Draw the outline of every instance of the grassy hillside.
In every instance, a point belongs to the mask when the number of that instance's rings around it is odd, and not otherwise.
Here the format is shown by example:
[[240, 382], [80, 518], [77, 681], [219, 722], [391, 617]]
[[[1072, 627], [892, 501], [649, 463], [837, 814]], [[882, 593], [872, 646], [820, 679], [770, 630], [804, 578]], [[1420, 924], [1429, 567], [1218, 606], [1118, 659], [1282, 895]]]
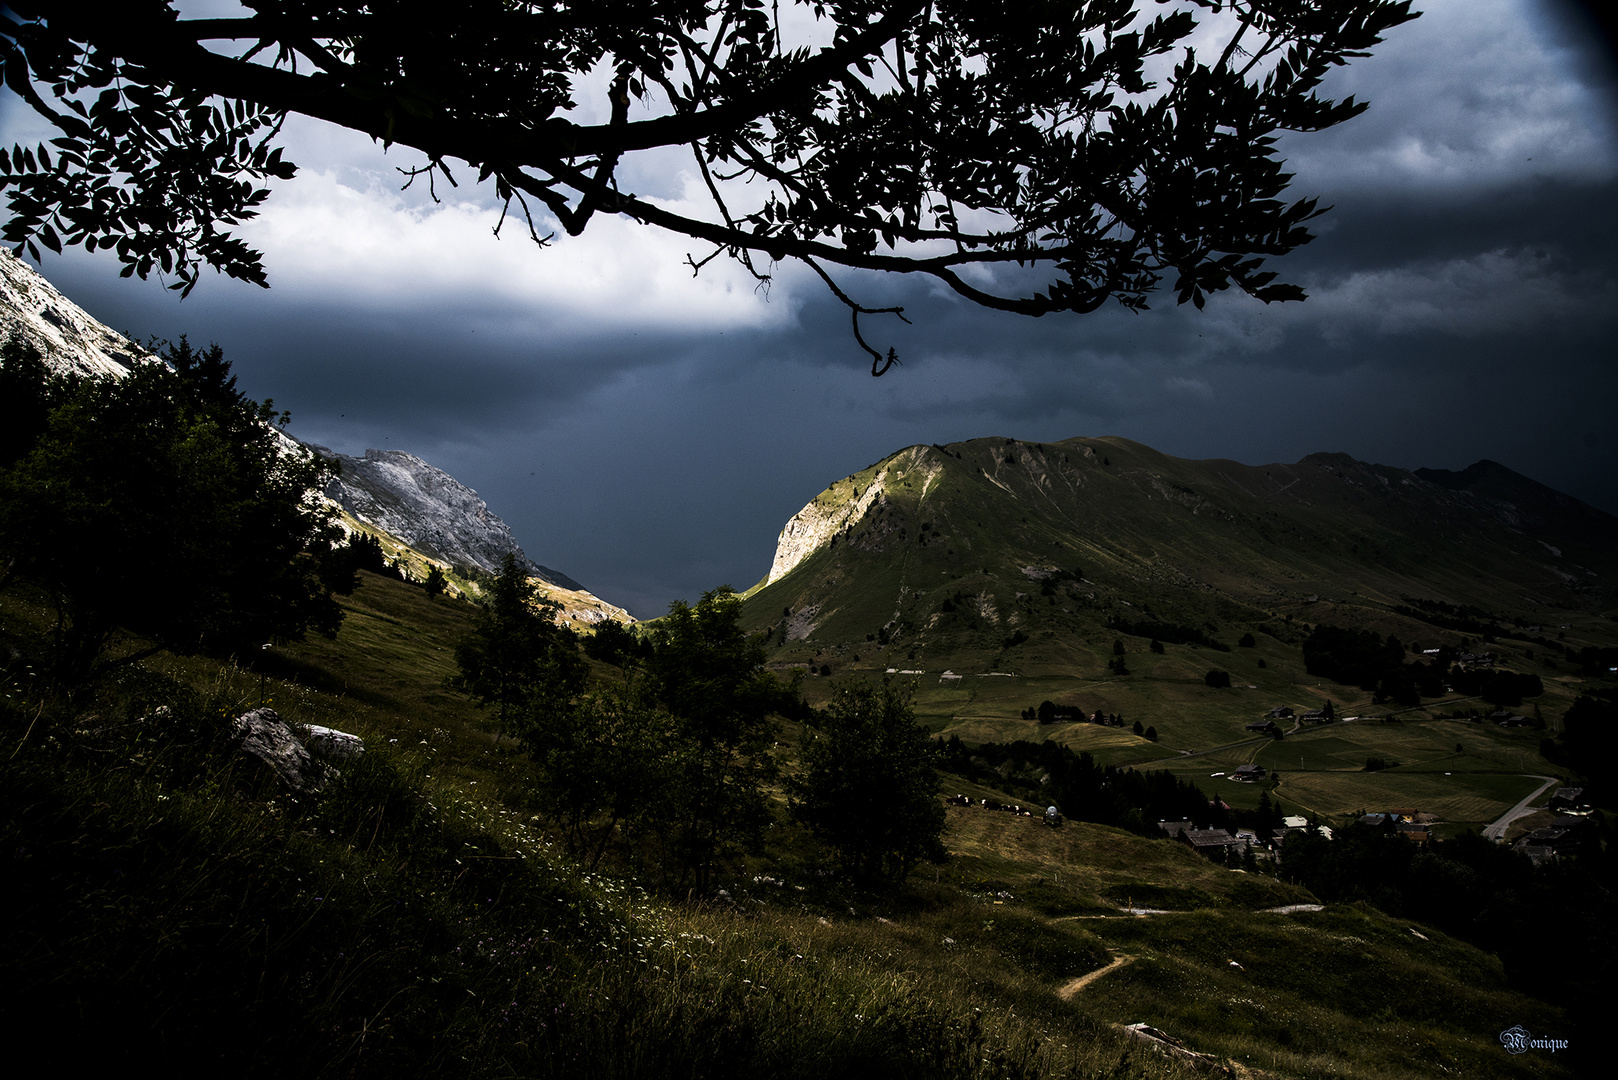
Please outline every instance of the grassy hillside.
[[1591, 527], [1618, 524], [1593, 509], [1563, 517], [1512, 515], [1505, 505], [1424, 481], [1410, 473], [1320, 454], [1291, 466], [1248, 467], [1222, 461], [1186, 462], [1121, 439], [1075, 439], [1053, 445], [983, 438], [946, 447], [913, 447], [831, 486], [804, 511], [823, 520], [824, 540], [786, 574], [750, 592], [752, 620], [776, 631], [784, 660], [840, 659], [844, 664], [924, 660], [931, 669], [1009, 665], [1025, 675], [1102, 672], [1116, 626], [1142, 652], [1155, 624], [1166, 643], [1230, 648], [1244, 631], [1284, 646], [1299, 636], [1293, 621], [1371, 623], [1411, 640], [1443, 640], [1443, 628], [1393, 610], [1419, 600], [1474, 605], [1505, 621], [1561, 629], [1564, 644], [1609, 637], [1618, 550]]
[[[53, 1060], [70, 1068], [144, 1063], [187, 1073], [396, 1075], [1172, 1077], [1188, 1071], [1127, 1037], [1119, 1025], [1146, 1021], [1247, 1077], [1569, 1076], [1564, 1055], [1503, 1053], [1495, 1036], [1513, 1022], [1546, 1036], [1568, 1031], [1560, 1011], [1508, 987], [1498, 960], [1434, 931], [1357, 907], [1265, 914], [1314, 898], [1270, 877], [1222, 869], [1172, 843], [1076, 822], [1053, 831], [1032, 818], [950, 806], [947, 863], [921, 870], [897, 892], [868, 892], [836, 878], [806, 836], [780, 823], [766, 848], [725, 874], [727, 898], [658, 897], [625, 874], [581, 875], [553, 848], [525, 798], [526, 759], [489, 735], [478, 712], [440, 688], [468, 609], [391, 580], [367, 576], [335, 641], [313, 640], [231, 663], [160, 655], [69, 701], [40, 698], [27, 669], [46, 615], [23, 591], [0, 592], [5, 671], [3, 771], [5, 1019], [13, 1034], [53, 1045]], [[295, 801], [232, 755], [224, 722], [263, 700], [294, 720], [361, 733], [370, 749], [323, 797]], [[1003, 798], [995, 789], [949, 781], [973, 797]], [[781, 752], [791, 757], [797, 725], [780, 726]]]
[[[892, 671], [914, 682], [917, 713], [934, 732], [972, 742], [1053, 739], [1108, 763], [1166, 767], [1201, 777], [1252, 761], [1283, 774], [1278, 796], [1290, 809], [1331, 815], [1415, 800], [1460, 828], [1492, 821], [1538, 784], [1521, 777], [1571, 775], [1539, 750], [1579, 694], [1618, 688], [1610, 671], [1586, 669], [1580, 651], [1618, 646], [1618, 521], [1488, 462], [1462, 473], [1411, 473], [1323, 453], [1293, 464], [1250, 467], [1227, 461], [1184, 461], [1116, 437], [1037, 444], [996, 438], [906, 449], [832, 485], [795, 517], [771, 575], [748, 594], [747, 625], [771, 636], [773, 666], [807, 670], [812, 700], [827, 674]], [[1489, 652], [1496, 667], [1538, 677], [1543, 692], [1516, 708], [1545, 727], [1513, 730], [1443, 718], [1495, 709], [1474, 692], [1446, 692], [1406, 707], [1306, 670], [1302, 645], [1321, 624], [1395, 636], [1413, 664], [1428, 650]], [[1302, 711], [1331, 705], [1339, 717], [1395, 717], [1399, 722], [1300, 731], [1273, 747], [1244, 728], [1278, 705]], [[1124, 719], [1124, 727], [1040, 723], [1024, 717], [1043, 702]], [[1374, 779], [1362, 771], [1373, 755], [1404, 764]], [[1252, 800], [1251, 788], [1229, 783], [1228, 800]], [[1229, 688], [1209, 687], [1209, 672], [1228, 673]], [[1136, 722], [1157, 730], [1156, 742], [1132, 734]]]

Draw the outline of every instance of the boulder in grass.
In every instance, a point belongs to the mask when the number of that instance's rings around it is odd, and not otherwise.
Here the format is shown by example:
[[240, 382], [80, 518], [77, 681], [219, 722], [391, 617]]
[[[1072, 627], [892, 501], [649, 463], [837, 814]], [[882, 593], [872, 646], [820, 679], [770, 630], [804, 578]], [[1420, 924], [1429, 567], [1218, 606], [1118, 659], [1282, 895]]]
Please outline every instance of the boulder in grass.
[[246, 712], [233, 723], [242, 752], [261, 761], [273, 770], [282, 784], [296, 794], [318, 794], [337, 774], [335, 769], [313, 757], [294, 731], [273, 709], [262, 707]]
[[327, 760], [341, 761], [356, 757], [366, 752], [364, 742], [359, 736], [318, 725], [308, 725], [307, 730], [309, 734], [305, 744], [310, 753]]

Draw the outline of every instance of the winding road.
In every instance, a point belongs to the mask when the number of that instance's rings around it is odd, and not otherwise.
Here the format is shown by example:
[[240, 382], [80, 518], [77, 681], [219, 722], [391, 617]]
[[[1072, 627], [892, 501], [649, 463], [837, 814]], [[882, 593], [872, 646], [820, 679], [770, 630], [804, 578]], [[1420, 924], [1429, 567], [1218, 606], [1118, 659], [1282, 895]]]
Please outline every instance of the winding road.
[[1533, 774], [1523, 774], [1532, 778], [1544, 781], [1542, 785], [1523, 799], [1513, 808], [1483, 830], [1484, 837], [1498, 843], [1503, 840], [1507, 829], [1512, 822], [1535, 811], [1529, 805], [1553, 786], [1564, 782], [1557, 778], [1541, 776]]

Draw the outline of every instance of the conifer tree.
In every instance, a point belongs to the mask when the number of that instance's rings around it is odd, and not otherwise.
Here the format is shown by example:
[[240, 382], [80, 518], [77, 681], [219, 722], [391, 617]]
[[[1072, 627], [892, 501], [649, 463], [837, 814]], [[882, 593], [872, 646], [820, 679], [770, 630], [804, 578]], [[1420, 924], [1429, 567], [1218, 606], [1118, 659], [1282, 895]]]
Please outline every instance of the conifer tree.
[[447, 680], [451, 687], [468, 693], [480, 706], [495, 705], [497, 730], [531, 743], [536, 723], [549, 710], [565, 709], [583, 688], [588, 668], [571, 631], [555, 622], [559, 607], [552, 601], [542, 598], [513, 554], [507, 553], [468, 634], [454, 647], [458, 672]]

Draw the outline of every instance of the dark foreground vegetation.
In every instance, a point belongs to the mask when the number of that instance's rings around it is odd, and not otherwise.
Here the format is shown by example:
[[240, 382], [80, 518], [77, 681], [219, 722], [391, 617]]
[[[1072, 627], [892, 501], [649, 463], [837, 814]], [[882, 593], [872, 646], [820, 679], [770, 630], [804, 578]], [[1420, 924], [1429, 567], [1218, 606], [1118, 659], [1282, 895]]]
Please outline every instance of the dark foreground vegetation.
[[7, 886], [3, 938], [6, 1024], [70, 1070], [126, 1064], [256, 1075], [834, 1075], [869, 1068], [905, 1075], [1015, 1075], [1038, 1062], [1060, 1063], [1028, 1024], [984, 1022], [970, 1007], [865, 979], [858, 954], [802, 956], [792, 939], [759, 927], [746, 940], [717, 945], [712, 921], [732, 925], [722, 912], [676, 919], [629, 881], [585, 876], [510, 810], [425, 791], [422, 759], [375, 744], [320, 798], [293, 799], [233, 751], [229, 719], [256, 698], [257, 680], [221, 668], [212, 686], [134, 668], [96, 692], [91, 711], [73, 714], [31, 698], [13, 672], [5, 721], [9, 753], [0, 784]]
[[[1150, 1077], [1179, 1075], [1170, 1062], [1127, 1041], [1116, 1025], [1145, 1020], [1262, 1076], [1565, 1076], [1566, 1057], [1510, 1058], [1493, 1043], [1497, 1026], [1566, 1033], [1559, 1009], [1510, 989], [1498, 960], [1424, 925], [1424, 937], [1362, 905], [1284, 916], [1256, 912], [1315, 897], [1265, 875], [1232, 873], [1169, 843], [1082, 822], [1061, 827], [976, 809], [949, 809], [949, 862], [888, 884], [880, 874], [860, 881], [790, 813], [781, 789], [767, 788], [765, 844], [719, 863], [709, 895], [668, 892], [651, 876], [581, 870], [539, 799], [540, 765], [510, 740], [489, 738], [485, 715], [431, 687], [453, 668], [450, 646], [471, 628], [468, 605], [429, 602], [417, 587], [364, 574], [338, 637], [280, 649], [266, 675], [215, 659], [157, 654], [65, 699], [44, 695], [21, 658], [6, 667], [0, 773], [6, 898], [0, 945], [8, 974], [0, 1016], [70, 1071], [131, 1065], [238, 1075]], [[337, 726], [364, 735], [369, 749], [319, 796], [294, 797], [235, 747], [228, 721], [264, 699], [290, 721]], [[37, 594], [14, 586], [0, 596], [5, 648], [27, 657], [46, 644], [49, 609]], [[775, 720], [783, 766], [806, 754], [807, 725]], [[1116, 962], [1104, 981], [1064, 999], [1057, 991]], [[1117, 917], [1126, 902], [1170, 910], [1145, 920]]]

